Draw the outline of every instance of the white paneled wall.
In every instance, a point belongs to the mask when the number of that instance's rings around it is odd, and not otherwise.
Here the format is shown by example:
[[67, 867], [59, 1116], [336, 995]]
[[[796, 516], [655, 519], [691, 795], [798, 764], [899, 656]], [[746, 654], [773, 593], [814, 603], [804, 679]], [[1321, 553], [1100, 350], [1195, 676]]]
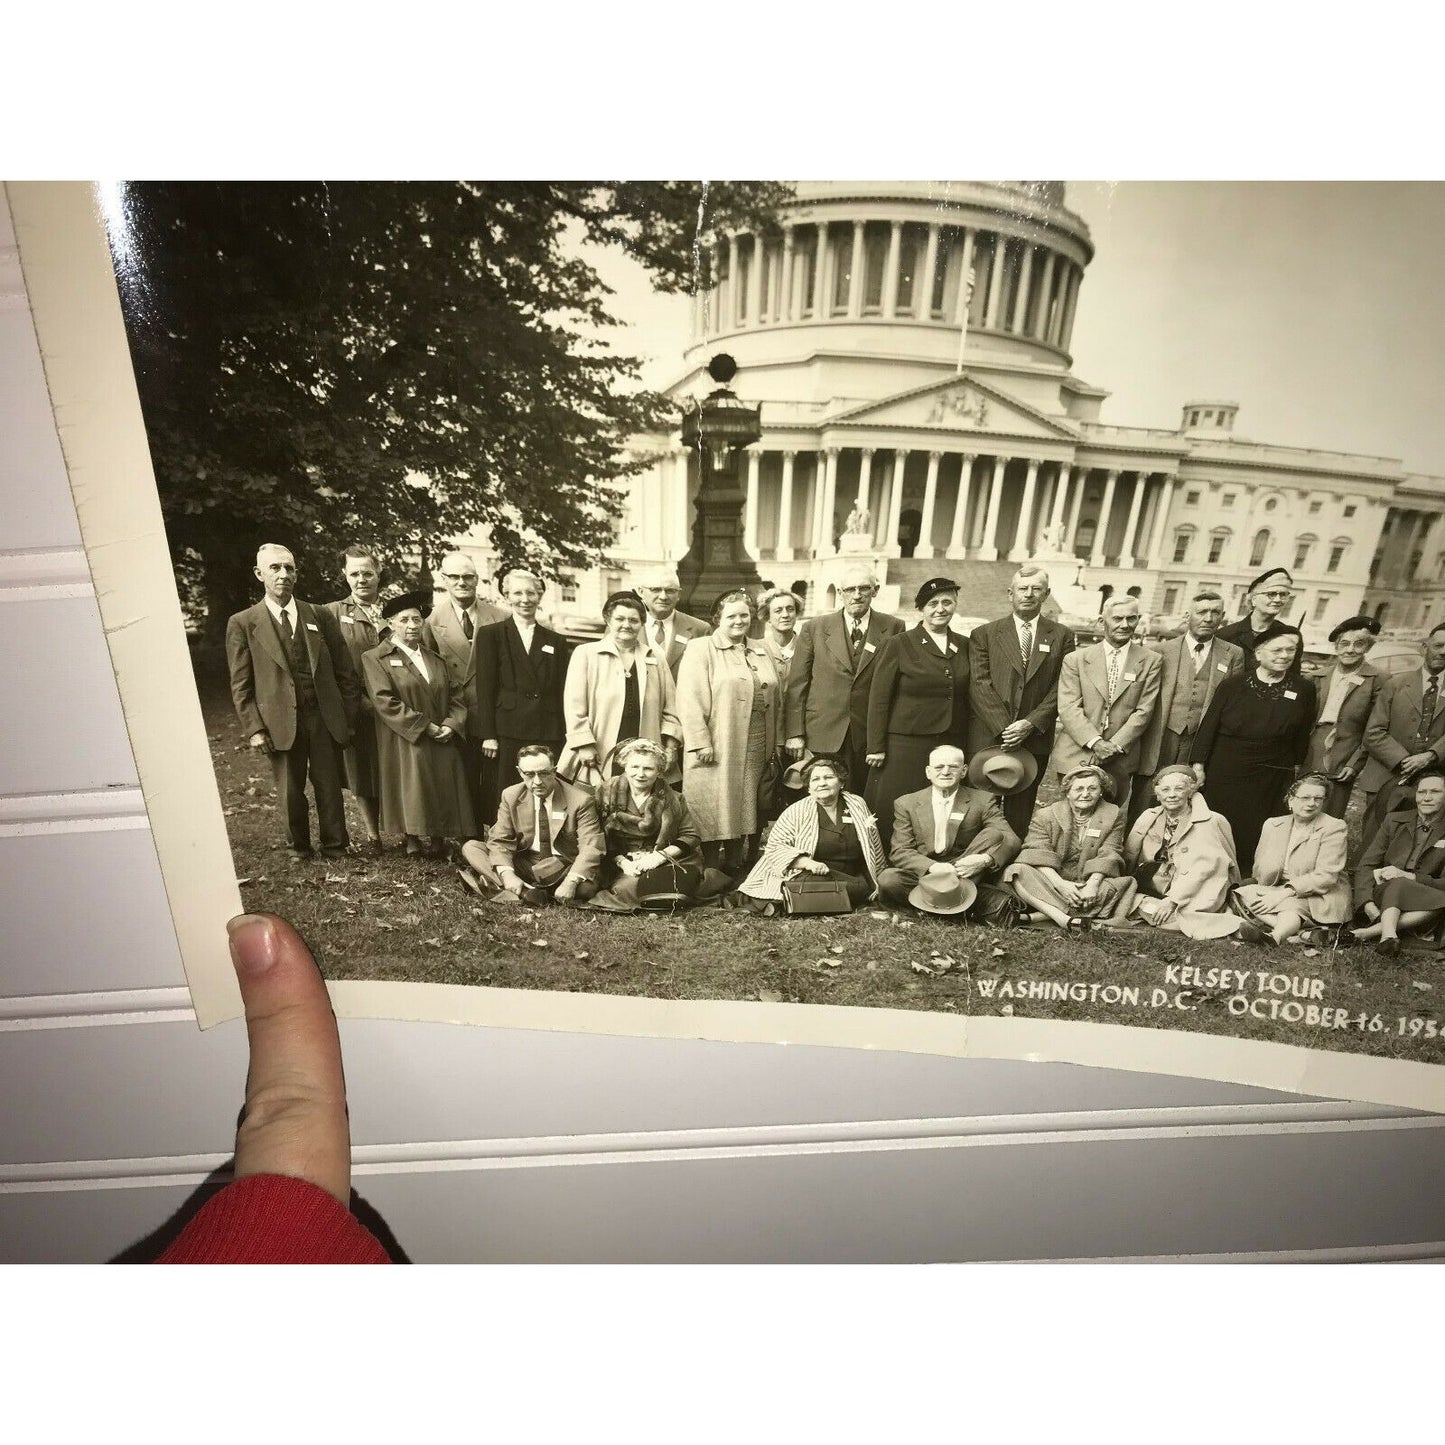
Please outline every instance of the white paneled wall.
[[[1445, 1253], [1445, 1120], [1175, 1077], [833, 1049], [526, 1033], [425, 1024], [342, 1022], [357, 1160], [356, 1186], [414, 1260], [937, 1260], [1227, 1255], [1410, 1259]], [[7, 704], [0, 791], [0, 1261], [106, 1260], [156, 1228], [226, 1159], [245, 1073], [245, 1032], [234, 1023], [203, 1034], [194, 1025], [83, 554], [5, 207], [0, 207], [0, 670]]]

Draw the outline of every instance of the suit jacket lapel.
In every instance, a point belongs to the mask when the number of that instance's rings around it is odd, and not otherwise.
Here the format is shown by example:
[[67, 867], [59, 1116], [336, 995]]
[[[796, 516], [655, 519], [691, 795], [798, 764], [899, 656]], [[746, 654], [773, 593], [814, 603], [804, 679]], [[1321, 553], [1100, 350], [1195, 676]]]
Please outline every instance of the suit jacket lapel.
[[[535, 679], [536, 674], [532, 656], [525, 647], [514, 620], [509, 618], [507, 632], [509, 646], [512, 652], [517, 670]], [[533, 650], [541, 648], [536, 626], [534, 624], [533, 639]]]
[[[312, 615], [311, 605], [297, 602], [298, 625], [301, 629], [307, 651], [313, 677], [317, 674], [320, 660], [320, 645], [321, 641], [319, 626]], [[303, 606], [308, 610], [303, 613]]]
[[252, 635], [258, 639], [263, 650], [267, 652], [278, 665], [290, 672], [290, 662], [286, 655], [279, 624], [271, 613], [264, 600], [253, 609], [251, 631]]
[[[1047, 630], [1044, 618], [1040, 615], [1034, 622], [1032, 630], [1033, 644], [1027, 666], [1023, 671], [1024, 682], [1029, 681], [1041, 665], [1043, 656], [1048, 655], [1042, 652], [1039, 644], [1044, 643], [1052, 651], [1052, 634]], [[1018, 652], [1018, 639], [1016, 622], [1012, 619], [1015, 651]], [[1022, 666], [1022, 653], [1018, 654]]]
[[850, 672], [853, 670], [853, 661], [847, 637], [847, 624], [841, 612], [832, 614], [826, 621], [827, 625], [824, 631], [825, 641], [845, 669]]

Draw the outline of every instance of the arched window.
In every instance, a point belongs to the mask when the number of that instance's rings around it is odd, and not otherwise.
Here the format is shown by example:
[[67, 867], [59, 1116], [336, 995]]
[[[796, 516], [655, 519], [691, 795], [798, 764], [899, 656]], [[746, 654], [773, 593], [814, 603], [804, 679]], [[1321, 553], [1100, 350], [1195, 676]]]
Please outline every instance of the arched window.
[[1267, 512], [1271, 512], [1275, 511], [1278, 505], [1278, 498], [1271, 496], [1264, 503], [1263, 511]]
[[1176, 529], [1174, 540], [1173, 563], [1186, 563], [1196, 529], [1191, 526], [1183, 526]]
[[1220, 561], [1231, 534], [1229, 529], [1223, 528], [1212, 531], [1208, 559], [1209, 563], [1214, 564]]
[[1254, 537], [1250, 555], [1250, 566], [1255, 567], [1262, 565], [1271, 541], [1271, 532], [1267, 529], [1261, 529]]
[[1305, 569], [1317, 539], [1313, 534], [1304, 534], [1297, 538], [1293, 569], [1298, 571]]

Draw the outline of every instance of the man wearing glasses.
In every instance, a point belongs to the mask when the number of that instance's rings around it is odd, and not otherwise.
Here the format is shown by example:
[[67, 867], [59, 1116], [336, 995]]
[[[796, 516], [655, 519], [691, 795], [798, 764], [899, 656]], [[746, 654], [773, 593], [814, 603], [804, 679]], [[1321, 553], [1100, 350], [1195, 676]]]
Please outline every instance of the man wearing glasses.
[[479, 572], [470, 558], [464, 552], [452, 551], [441, 558], [440, 571], [445, 590], [426, 620], [430, 636], [422, 639], [443, 657], [453, 684], [462, 690], [467, 712], [466, 728], [461, 740], [464, 765], [475, 819], [482, 820], [482, 761], [473, 660], [473, 639], [478, 628], [507, 619], [508, 612], [478, 599]]
[[605, 852], [604, 835], [592, 795], [557, 778], [553, 750], [543, 745], [526, 745], [517, 752], [516, 772], [522, 781], [502, 790], [496, 821], [485, 844], [472, 840], [463, 845], [462, 856], [467, 866], [459, 876], [472, 892], [502, 903], [518, 901], [538, 906], [551, 902], [583, 902], [597, 892], [597, 874]]
[[1250, 583], [1247, 594], [1248, 612], [1240, 620], [1219, 629], [1216, 636], [1220, 639], [1238, 646], [1251, 656], [1257, 647], [1283, 633], [1300, 631], [1281, 618], [1294, 593], [1291, 573], [1278, 566], [1262, 574]]
[[646, 605], [649, 614], [644, 629], [646, 643], [654, 652], [663, 657], [675, 679], [687, 641], [693, 638], [707, 635], [713, 630], [708, 623], [676, 609], [680, 595], [680, 582], [675, 570], [664, 564], [646, 570], [634, 579], [634, 586]]
[[900, 619], [874, 610], [872, 604], [879, 587], [868, 564], [853, 564], [843, 573], [838, 591], [844, 602], [839, 612], [816, 618], [800, 630], [788, 678], [785, 699], [785, 746], [791, 758], [800, 758], [806, 748], [816, 755], [841, 757], [848, 765], [851, 790], [862, 796], [868, 776], [866, 739], [868, 698], [877, 654], [885, 639], [903, 630]]

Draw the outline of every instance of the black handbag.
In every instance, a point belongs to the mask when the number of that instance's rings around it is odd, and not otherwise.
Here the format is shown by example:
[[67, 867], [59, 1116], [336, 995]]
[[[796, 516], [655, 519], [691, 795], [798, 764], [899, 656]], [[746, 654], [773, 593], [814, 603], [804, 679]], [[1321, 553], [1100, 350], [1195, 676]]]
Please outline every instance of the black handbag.
[[782, 882], [782, 899], [786, 913], [790, 915], [807, 914], [846, 914], [852, 911], [846, 885], [842, 881], [814, 876], [795, 876]]

